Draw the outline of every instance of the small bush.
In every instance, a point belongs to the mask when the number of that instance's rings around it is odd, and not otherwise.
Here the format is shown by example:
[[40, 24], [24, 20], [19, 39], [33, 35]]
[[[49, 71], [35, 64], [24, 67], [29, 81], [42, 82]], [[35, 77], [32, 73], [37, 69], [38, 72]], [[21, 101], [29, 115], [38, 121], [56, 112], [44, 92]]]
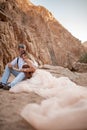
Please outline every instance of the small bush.
[[82, 55], [79, 60], [80, 63], [87, 63], [87, 53], [86, 53]]

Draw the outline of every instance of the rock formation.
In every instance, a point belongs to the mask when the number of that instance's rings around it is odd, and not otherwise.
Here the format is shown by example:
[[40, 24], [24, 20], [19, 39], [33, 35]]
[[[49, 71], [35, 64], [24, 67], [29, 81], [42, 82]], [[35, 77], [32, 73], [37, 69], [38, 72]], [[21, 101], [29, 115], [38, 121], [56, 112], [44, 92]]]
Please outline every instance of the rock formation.
[[[77, 71], [79, 70], [81, 72], [78, 72], [71, 71], [67, 68], [65, 68], [61, 66], [57, 66], [47, 65], [45, 64], [40, 67], [40, 68], [49, 72], [54, 76], [58, 78], [59, 77], [67, 77], [77, 84], [81, 86], [83, 86], [87, 87], [87, 69], [86, 71], [87, 67], [87, 66], [83, 67], [85, 66], [82, 67], [86, 69], [83, 70], [85, 70], [85, 74], [83, 71], [80, 65], [80, 69], [78, 65], [78, 70]], [[84, 73], [81, 73], [82, 72]]]
[[85, 48], [87, 54], [87, 41], [83, 42], [82, 44]]
[[84, 51], [84, 46], [82, 46], [81, 41], [73, 36], [72, 35], [72, 34], [61, 25], [53, 16], [47, 9], [41, 6], [36, 6], [32, 4], [29, 0], [0, 0], [0, 60], [1, 58], [0, 67], [0, 72], [1, 74], [3, 70], [7, 62], [8, 62], [17, 55], [17, 46], [19, 43], [23, 43], [27, 46], [27, 50], [33, 55], [39, 64], [44, 64], [59, 65], [65, 67], [69, 67], [67, 68], [72, 69], [72, 64], [73, 62], [78, 60], [81, 54], [83, 54], [85, 50]]

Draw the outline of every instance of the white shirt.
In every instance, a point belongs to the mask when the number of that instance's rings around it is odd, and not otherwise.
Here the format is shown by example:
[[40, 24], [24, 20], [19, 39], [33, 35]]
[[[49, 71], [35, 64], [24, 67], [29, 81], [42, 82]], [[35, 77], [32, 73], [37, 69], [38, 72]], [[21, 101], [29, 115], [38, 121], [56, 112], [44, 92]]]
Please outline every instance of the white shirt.
[[21, 57], [16, 57], [15, 59], [11, 61], [12, 66], [13, 66], [17, 65], [17, 60], [18, 58], [18, 68], [21, 69], [25, 62], [24, 61]]

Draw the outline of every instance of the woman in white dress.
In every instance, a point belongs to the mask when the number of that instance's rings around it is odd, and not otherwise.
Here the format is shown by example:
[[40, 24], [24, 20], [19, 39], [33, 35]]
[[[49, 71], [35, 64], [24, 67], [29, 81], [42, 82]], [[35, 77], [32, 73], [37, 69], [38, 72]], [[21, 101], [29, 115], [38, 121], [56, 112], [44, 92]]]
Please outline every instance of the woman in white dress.
[[31, 79], [27, 79], [26, 81], [23, 81], [14, 87], [10, 89], [10, 92], [16, 92], [14, 93], [25, 91], [25, 92], [29, 92], [33, 91], [34, 92], [45, 98], [45, 100], [40, 103], [42, 104], [35, 104], [37, 103], [31, 104], [27, 104], [29, 105], [25, 106], [20, 115], [34, 127], [38, 130], [84, 130], [82, 129], [86, 130], [87, 128], [87, 89], [86, 87], [82, 87], [77, 85], [68, 78], [67, 77], [63, 77], [57, 78], [53, 77], [50, 73], [44, 70], [38, 69], [37, 69], [34, 74], [33, 74]]

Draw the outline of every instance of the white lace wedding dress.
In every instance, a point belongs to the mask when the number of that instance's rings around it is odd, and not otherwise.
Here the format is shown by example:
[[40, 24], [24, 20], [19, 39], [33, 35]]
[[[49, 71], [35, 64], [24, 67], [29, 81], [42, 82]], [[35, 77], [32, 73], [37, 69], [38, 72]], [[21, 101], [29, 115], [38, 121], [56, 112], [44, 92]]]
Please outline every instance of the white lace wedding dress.
[[32, 91], [44, 97], [46, 99], [40, 104], [29, 104], [22, 110], [21, 115], [25, 120], [26, 120], [34, 127], [38, 130], [80, 130], [87, 129], [87, 89], [86, 87], [82, 87], [77, 85], [69, 79], [70, 78], [64, 77], [56, 78], [52, 76], [49, 72], [42, 70], [37, 69], [32, 78], [22, 82], [18, 84], [14, 87], [10, 89], [10, 92], [15, 92], [15, 93], [24, 91], [26, 92], [30, 92]]

